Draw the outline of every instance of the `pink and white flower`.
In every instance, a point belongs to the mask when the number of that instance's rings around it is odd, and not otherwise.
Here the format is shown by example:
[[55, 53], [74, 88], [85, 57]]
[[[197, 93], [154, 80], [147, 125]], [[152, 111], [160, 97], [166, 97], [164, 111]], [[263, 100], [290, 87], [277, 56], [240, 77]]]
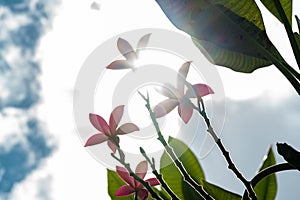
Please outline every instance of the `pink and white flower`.
[[[212, 89], [208, 85], [199, 83], [199, 84], [192, 85], [186, 81], [186, 79], [189, 69], [191, 62], [185, 62], [179, 70], [177, 77], [177, 88], [169, 84], [165, 84], [159, 92], [163, 95], [169, 98], [165, 100], [156, 105], [153, 110], [157, 118], [163, 117], [170, 112], [178, 105], [178, 113], [179, 115], [185, 123], [188, 123], [193, 113], [194, 106], [190, 100], [190, 98], [194, 98], [201, 97], [214, 93]], [[185, 91], [185, 85], [189, 85], [192, 86]]]
[[100, 133], [95, 134], [88, 139], [85, 145], [85, 147], [100, 144], [107, 141], [108, 145], [115, 154], [116, 151], [116, 147], [117, 149], [116, 143], [120, 144], [119, 143], [119, 139], [118, 135], [122, 135], [130, 133], [136, 131], [140, 130], [139, 129], [135, 124], [131, 123], [126, 123], [120, 126], [118, 126], [121, 119], [123, 115], [124, 109], [124, 105], [120, 105], [113, 110], [110, 116], [109, 123], [109, 125], [101, 116], [94, 114], [90, 113], [89, 115], [89, 119], [91, 123], [99, 132]]
[[106, 68], [109, 69], [115, 70], [126, 69], [130, 69], [130, 68], [134, 70], [135, 66], [134, 65], [135, 61], [139, 58], [140, 50], [146, 47], [147, 45], [151, 34], [147, 34], [140, 38], [140, 39], [138, 42], [136, 50], [133, 49], [133, 48], [128, 41], [122, 38], [118, 38], [117, 45], [119, 52], [124, 56], [126, 60], [116, 60], [109, 64]]
[[[144, 187], [141, 183], [134, 179], [125, 168], [117, 166], [116, 169], [118, 174], [126, 184], [126, 185], [120, 187], [115, 194], [117, 196], [126, 196], [134, 194], [138, 195], [142, 200], [147, 200], [149, 195], [149, 193]], [[137, 166], [135, 172], [141, 179], [144, 179], [148, 169], [148, 165], [146, 161], [141, 161]], [[158, 180], [155, 178], [151, 178], [144, 181], [147, 182], [152, 186], [155, 186], [160, 184]]]

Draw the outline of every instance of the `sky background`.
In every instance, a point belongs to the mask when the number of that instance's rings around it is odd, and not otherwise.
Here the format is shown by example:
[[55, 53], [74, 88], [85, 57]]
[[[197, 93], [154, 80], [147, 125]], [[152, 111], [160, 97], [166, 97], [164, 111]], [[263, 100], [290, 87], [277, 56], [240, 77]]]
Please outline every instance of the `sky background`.
[[[0, 199], [9, 200], [29, 199], [34, 200], [95, 199], [108, 199], [105, 167], [90, 156], [77, 135], [73, 118], [72, 102], [74, 85], [79, 71], [86, 58], [98, 45], [117, 34], [139, 28], [162, 28], [179, 32], [168, 20], [153, 0], [108, 0], [96, 1], [99, 9], [91, 9], [92, 0], [56, 0], [52, 1], [22, 0], [1, 0], [0, 5], [1, 26], [0, 33], [0, 118], [1, 122], [0, 147]], [[300, 150], [300, 102], [295, 91], [273, 66], [255, 71], [253, 74], [240, 74], [218, 66], [226, 97], [226, 118], [221, 137], [225, 145], [230, 151], [234, 161], [247, 178], [251, 178], [258, 169], [269, 146], [279, 142], [286, 142]], [[210, 154], [200, 161], [208, 180], [240, 194], [243, 188], [228, 169], [218, 149], [214, 148]], [[267, 32], [275, 45], [292, 66], [296, 66], [282, 25], [257, 2], [262, 10]], [[277, 199], [285, 199], [296, 200], [300, 194], [299, 186], [300, 176], [298, 172], [285, 172], [278, 175], [278, 192]], [[300, 2], [294, 2], [294, 14], [299, 14]], [[192, 147], [197, 156], [197, 144]], [[277, 156], [277, 161], [282, 162], [281, 158]]]

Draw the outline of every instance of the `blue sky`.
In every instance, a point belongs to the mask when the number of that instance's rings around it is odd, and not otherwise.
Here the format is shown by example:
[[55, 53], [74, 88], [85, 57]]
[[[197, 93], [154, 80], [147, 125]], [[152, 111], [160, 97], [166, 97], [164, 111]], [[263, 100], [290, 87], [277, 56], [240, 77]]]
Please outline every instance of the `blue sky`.
[[1, 18], [1, 31], [0, 38], [1, 50], [0, 54], [1, 84], [1, 117], [3, 125], [2, 130], [5, 129], [1, 135], [0, 156], [0, 169], [1, 173], [0, 184], [0, 194], [5, 200], [13, 190], [14, 185], [22, 181], [32, 172], [38, 168], [43, 159], [47, 158], [55, 150], [55, 144], [50, 143], [51, 137], [43, 126], [40, 120], [36, 116], [36, 107], [40, 99], [40, 84], [38, 79], [41, 72], [40, 62], [36, 57], [37, 46], [42, 35], [46, 32], [51, 21], [52, 10], [48, 9], [50, 3], [35, 2], [33, 1], [5, 0], [0, 2], [1, 8], [0, 14]]
[[[0, 5], [1, 26], [0, 33], [0, 115], [2, 132], [0, 136], [0, 199], [62, 200], [67, 199], [109, 199], [106, 193], [106, 168], [93, 159], [83, 147], [75, 129], [72, 112], [72, 98], [75, 81], [82, 64], [89, 54], [100, 44], [116, 34], [138, 28], [164, 28], [177, 31], [154, 2], [147, 0], [132, 0], [128, 1], [108, 0], [97, 1], [99, 9], [90, 9], [93, 1], [83, 0], [73, 1], [69, 0], [53, 1], [21, 0], [1, 0]], [[222, 79], [226, 96], [226, 118], [222, 133], [222, 138], [237, 165], [248, 179], [256, 172], [268, 147], [277, 142], [287, 142], [300, 150], [299, 137], [296, 131], [300, 129], [300, 105], [297, 95], [290, 86], [272, 66], [258, 71], [251, 75], [238, 74], [223, 68], [218, 68]], [[240, 193], [243, 188], [228, 170], [216, 147], [208, 156], [200, 160], [209, 180]], [[285, 34], [280, 23], [262, 8], [267, 24], [267, 33], [272, 33], [271, 38], [284, 56], [295, 66]], [[279, 174], [279, 186], [278, 199], [296, 199], [300, 194], [296, 188], [300, 179], [299, 173], [287, 173]], [[192, 148], [196, 153], [199, 144], [195, 143]], [[300, 8], [296, 2], [294, 8]], [[250, 157], [244, 157], [245, 152]]]

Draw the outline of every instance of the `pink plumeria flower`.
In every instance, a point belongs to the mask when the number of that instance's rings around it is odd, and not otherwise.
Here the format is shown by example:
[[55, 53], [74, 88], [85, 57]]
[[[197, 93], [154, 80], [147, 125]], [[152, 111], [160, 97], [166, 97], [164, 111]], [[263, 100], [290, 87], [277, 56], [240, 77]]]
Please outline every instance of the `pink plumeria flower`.
[[140, 52], [140, 50], [146, 47], [147, 45], [151, 34], [147, 34], [140, 38], [140, 40], [138, 42], [136, 52], [133, 48], [128, 41], [122, 38], [119, 38], [117, 42], [117, 46], [119, 51], [126, 59], [127, 60], [118, 60], [114, 61], [105, 68], [110, 69], [116, 70], [123, 69], [130, 69], [130, 67], [133, 71], [135, 69], [134, 62], [138, 59]]
[[[123, 180], [126, 184], [126, 185], [120, 187], [115, 194], [117, 196], [127, 196], [132, 194], [136, 194], [137, 195], [143, 200], [147, 200], [148, 198], [149, 193], [148, 192], [141, 183], [136, 180], [132, 177], [131, 177], [129, 173], [125, 168], [117, 166], [116, 169], [118, 174]], [[144, 179], [148, 169], [148, 165], [146, 161], [141, 161], [137, 166], [135, 172], [141, 179]], [[158, 180], [155, 178], [151, 178], [144, 181], [147, 182], [152, 186], [155, 186], [160, 184]]]
[[118, 135], [122, 135], [130, 133], [136, 131], [140, 130], [139, 129], [135, 124], [131, 123], [126, 123], [118, 127], [120, 121], [123, 115], [124, 109], [124, 105], [120, 105], [113, 110], [110, 116], [109, 122], [109, 126], [108, 124], [101, 116], [94, 114], [90, 113], [89, 115], [89, 119], [91, 123], [100, 133], [95, 134], [88, 139], [84, 147], [100, 144], [106, 141], [107, 141], [108, 145], [113, 152], [115, 153], [117, 148], [116, 143], [119, 143], [119, 139]]
[[[204, 84], [198, 84], [192, 85], [186, 81], [186, 79], [189, 69], [191, 62], [185, 62], [179, 70], [177, 77], [177, 88], [176, 88], [169, 84], [165, 84], [165, 85], [159, 92], [165, 96], [169, 98], [165, 100], [156, 105], [153, 110], [157, 118], [163, 117], [170, 112], [178, 105], [178, 113], [184, 122], [184, 123], [188, 123], [193, 113], [194, 106], [190, 100], [190, 98], [194, 98], [201, 97], [214, 93], [212, 89], [208, 85]], [[185, 85], [191, 86], [185, 91]]]

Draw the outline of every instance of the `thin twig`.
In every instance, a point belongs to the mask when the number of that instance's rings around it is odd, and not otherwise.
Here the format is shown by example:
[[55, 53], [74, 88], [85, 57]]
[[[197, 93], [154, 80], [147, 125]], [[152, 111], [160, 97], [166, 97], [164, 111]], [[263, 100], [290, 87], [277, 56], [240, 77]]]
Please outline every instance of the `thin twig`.
[[159, 174], [155, 167], [155, 162], [153, 158], [151, 162], [150, 158], [147, 155], [143, 148], [141, 147], [140, 146], [140, 151], [142, 155], [143, 155], [150, 165], [152, 169], [152, 173], [154, 174], [161, 184], [161, 185], [166, 191], [170, 196], [172, 199], [173, 200], [180, 200], [176, 195], [169, 187], [163, 178], [162, 174]]
[[[274, 173], [282, 171], [292, 170], [296, 170], [298, 169], [288, 163], [282, 163], [280, 164], [274, 165], [264, 169], [257, 174], [255, 176], [251, 181], [251, 185], [254, 187], [264, 178]], [[243, 200], [247, 200], [249, 199], [247, 193], [248, 195], [247, 191], [245, 191], [243, 196]]]
[[202, 196], [202, 198], [206, 199], [207, 200], [213, 200], [213, 198], [205, 191], [201, 185], [200, 185], [194, 180], [192, 178], [188, 173], [181, 162], [176, 155], [173, 150], [166, 141], [163, 136], [160, 129], [154, 113], [151, 108], [148, 93], [146, 97], [140, 93], [139, 93], [146, 102], [146, 108], [147, 108], [154, 126], [158, 135], [158, 137], [157, 139], [161, 142], [165, 149], [165, 150], [171, 158], [182, 175], [185, 182], [186, 182], [190, 185], [196, 190], [198, 194]]
[[249, 198], [250, 196], [252, 200], [256, 200], [257, 198], [253, 189], [250, 182], [246, 180], [239, 170], [236, 167], [234, 163], [233, 163], [229, 153], [225, 148], [220, 138], [218, 137], [213, 128], [211, 125], [210, 120], [207, 116], [203, 99], [200, 97], [198, 97], [198, 107], [194, 106], [194, 107], [204, 119], [207, 127], [208, 128], [207, 130], [213, 138], [215, 142], [216, 143], [223, 154], [228, 164], [228, 168], [233, 171], [233, 173], [238, 177], [236, 178], [240, 179], [245, 186], [247, 190], [249, 193]]

